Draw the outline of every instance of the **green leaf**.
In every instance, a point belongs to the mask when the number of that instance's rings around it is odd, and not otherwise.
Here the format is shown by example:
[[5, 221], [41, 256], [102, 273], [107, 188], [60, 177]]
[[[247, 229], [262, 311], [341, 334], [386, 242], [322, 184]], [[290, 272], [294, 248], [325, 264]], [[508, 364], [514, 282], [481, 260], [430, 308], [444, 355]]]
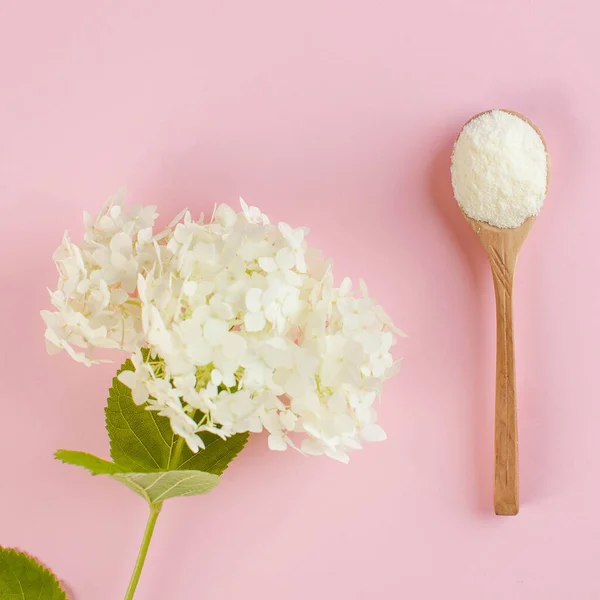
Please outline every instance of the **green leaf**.
[[65, 463], [85, 468], [95, 475], [108, 475], [128, 487], [146, 500], [150, 504], [155, 504], [176, 496], [188, 496], [205, 494], [214, 488], [219, 481], [219, 476], [196, 470], [180, 470], [147, 472], [143, 473], [131, 472], [119, 465], [104, 460], [89, 453], [65, 450], [60, 450], [55, 453], [56, 458]]
[[85, 452], [65, 450], [59, 450], [55, 452], [55, 457], [65, 463], [85, 468], [94, 475], [110, 475], [124, 472], [123, 469], [115, 464]]
[[218, 436], [210, 433], [202, 432], [200, 435], [205, 445], [205, 449], [200, 449], [197, 453], [193, 453], [186, 444], [183, 448], [176, 469], [190, 469], [203, 471], [217, 475], [221, 475], [244, 448], [249, 438], [249, 433], [246, 432], [234, 435], [224, 440]]
[[[149, 472], [169, 468], [170, 459], [174, 450], [174, 436], [167, 418], [159, 417], [155, 411], [147, 411], [144, 406], [137, 406], [133, 401], [130, 389], [115, 377], [110, 388], [107, 406], [105, 410], [106, 420], [106, 427], [110, 440], [110, 453], [114, 462], [133, 471]], [[128, 359], [118, 371], [117, 375], [125, 370], [134, 370], [132, 362]]]
[[213, 489], [219, 481], [219, 476], [199, 471], [178, 470], [176, 471], [165, 471], [153, 473], [125, 473], [111, 475], [115, 480], [119, 481], [147, 500], [148, 504], [156, 504], [173, 497], [199, 495], [207, 493]]
[[29, 556], [12, 549], [6, 549], [0, 548], [0, 600], [66, 600], [65, 593], [52, 573]]
[[[145, 406], [138, 406], [133, 402], [131, 390], [115, 377], [110, 389], [106, 411], [106, 427], [109, 435], [111, 457], [116, 464], [133, 472], [150, 472], [179, 469], [202, 471], [220, 476], [236, 456], [241, 452], [248, 440], [249, 433], [237, 434], [224, 440], [213, 434], [202, 432], [201, 437], [205, 444], [205, 449], [195, 453], [190, 450], [182, 439], [174, 434], [167, 418], [158, 416], [156, 412], [147, 410]], [[131, 360], [127, 360], [122, 366], [117, 374], [124, 370], [134, 370]], [[199, 419], [203, 416], [199, 414], [195, 419]], [[176, 451], [178, 443], [181, 447]]]

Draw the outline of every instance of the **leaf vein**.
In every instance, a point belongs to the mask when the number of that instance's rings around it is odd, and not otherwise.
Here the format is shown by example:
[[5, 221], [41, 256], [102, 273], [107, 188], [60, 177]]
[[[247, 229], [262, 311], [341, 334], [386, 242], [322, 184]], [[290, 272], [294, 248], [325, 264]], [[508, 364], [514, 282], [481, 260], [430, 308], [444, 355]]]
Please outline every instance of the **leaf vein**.
[[195, 477], [195, 474], [192, 474], [183, 479], [179, 480], [173, 485], [169, 488], [167, 489], [155, 499], [155, 502], [159, 502], [161, 498], [162, 498], [178, 486], [186, 481]]

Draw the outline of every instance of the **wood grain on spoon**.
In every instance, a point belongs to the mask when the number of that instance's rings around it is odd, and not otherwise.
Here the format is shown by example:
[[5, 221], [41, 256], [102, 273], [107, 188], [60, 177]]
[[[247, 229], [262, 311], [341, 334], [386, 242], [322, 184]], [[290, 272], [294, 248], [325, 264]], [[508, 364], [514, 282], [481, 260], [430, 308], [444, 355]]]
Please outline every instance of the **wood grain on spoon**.
[[497, 515], [516, 515], [519, 510], [518, 440], [515, 363], [513, 329], [513, 315], [512, 306], [514, 275], [518, 254], [536, 218], [531, 216], [520, 227], [511, 229], [500, 229], [467, 217], [469, 223], [478, 236], [488, 255], [493, 276], [496, 304], [497, 334], [496, 368], [495, 427], [495, 464], [494, 507]]
[[[515, 270], [519, 252], [535, 221], [535, 217], [529, 217], [519, 227], [503, 229], [473, 219], [463, 214], [479, 238], [488, 256], [493, 276], [496, 304], [497, 329], [496, 378], [495, 418], [495, 456], [494, 501], [495, 513], [499, 515], [516, 515], [519, 510], [518, 435], [516, 394], [516, 385], [512, 302]], [[524, 120], [536, 131], [546, 148], [547, 170], [546, 193], [548, 188], [550, 163], [546, 143], [539, 130], [525, 117], [513, 111], [504, 111], [512, 114]], [[486, 113], [481, 113], [470, 120], [474, 119]]]

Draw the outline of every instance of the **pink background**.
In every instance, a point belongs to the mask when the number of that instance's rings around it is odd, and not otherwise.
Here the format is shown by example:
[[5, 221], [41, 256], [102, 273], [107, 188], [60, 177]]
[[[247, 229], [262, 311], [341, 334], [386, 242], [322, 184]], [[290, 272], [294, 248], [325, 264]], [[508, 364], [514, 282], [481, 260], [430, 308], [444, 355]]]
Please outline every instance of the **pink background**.
[[[108, 455], [102, 410], [114, 367], [85, 368], [45, 354], [40, 309], [48, 306], [46, 287], [56, 285], [51, 255], [66, 227], [78, 237], [83, 209], [96, 210], [107, 196], [125, 184], [133, 201], [158, 204], [165, 217], [186, 206], [197, 212], [242, 196], [277, 219], [312, 227], [311, 241], [336, 258], [336, 275], [365, 276], [372, 292], [411, 336], [397, 348], [404, 359], [402, 374], [387, 386], [380, 414], [390, 440], [353, 455], [350, 466], [291, 453], [269, 453], [264, 437], [257, 438], [208, 497], [170, 500], [161, 515], [137, 597], [141, 600], [254, 599], [281, 600], [381, 598], [491, 600], [589, 600], [600, 598], [597, 558], [600, 538], [600, 405], [597, 385], [600, 294], [598, 248], [600, 144], [600, 43], [596, 2], [548, 0], [328, 1], [321, 0], [29, 2], [5, 0], [0, 5], [0, 239], [2, 359], [0, 363], [0, 544], [21, 547], [43, 558], [69, 585], [76, 600], [111, 600], [123, 597], [147, 516], [143, 501], [118, 484], [54, 462], [52, 452], [60, 446]], [[512, 108], [530, 117], [545, 134], [553, 161], [550, 195], [523, 252], [517, 277], [516, 328], [521, 449], [522, 509], [518, 518], [496, 518], [492, 511], [493, 406], [495, 331], [492, 285], [485, 256], [452, 200], [448, 167], [452, 141], [464, 121], [477, 112], [494, 107]]]

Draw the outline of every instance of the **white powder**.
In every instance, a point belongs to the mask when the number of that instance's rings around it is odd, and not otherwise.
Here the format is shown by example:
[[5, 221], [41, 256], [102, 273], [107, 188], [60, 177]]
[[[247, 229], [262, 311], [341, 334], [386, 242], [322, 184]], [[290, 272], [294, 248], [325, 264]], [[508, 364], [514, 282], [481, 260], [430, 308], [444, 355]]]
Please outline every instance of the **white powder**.
[[455, 143], [451, 164], [452, 183], [456, 199], [465, 214], [478, 221], [483, 221], [500, 228], [514, 228], [522, 224], [525, 219], [539, 213], [546, 195], [548, 162], [543, 141], [530, 124], [513, 114], [499, 110], [493, 110], [477, 117], [466, 124]]

